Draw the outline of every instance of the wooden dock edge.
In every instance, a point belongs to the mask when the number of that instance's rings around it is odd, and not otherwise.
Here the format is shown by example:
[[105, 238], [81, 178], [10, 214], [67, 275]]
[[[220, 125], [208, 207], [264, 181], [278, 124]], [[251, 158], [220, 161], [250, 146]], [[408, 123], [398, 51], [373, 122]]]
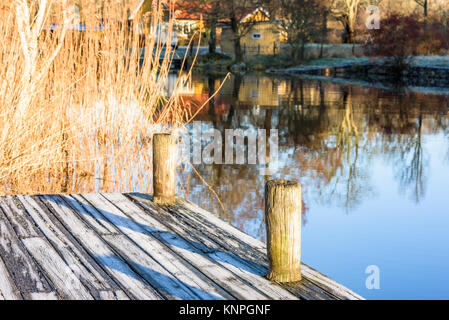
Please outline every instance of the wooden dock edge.
[[301, 282], [282, 284], [266, 279], [269, 266], [266, 244], [244, 233], [193, 203], [178, 197], [168, 204], [155, 203], [152, 196], [145, 194], [100, 193], [79, 195], [71, 194], [58, 195], [12, 196], [0, 197], [0, 300], [40, 300], [44, 299], [85, 300], [237, 300], [357, 300], [363, 298], [343, 286], [304, 264], [301, 265]]
[[[209, 243], [216, 248], [221, 248], [230, 253], [241, 263], [259, 276], [264, 276], [273, 283], [277, 283], [289, 292], [300, 298], [309, 299], [364, 299], [350, 290], [313, 269], [301, 263], [301, 218], [302, 205], [301, 186], [297, 181], [277, 180], [268, 181], [265, 186], [265, 220], [267, 232], [267, 245], [247, 235], [197, 206], [181, 198], [175, 196], [176, 156], [176, 140], [173, 135], [160, 133], [154, 135], [153, 160], [154, 197], [150, 200], [169, 212], [169, 217], [178, 220], [204, 243]], [[136, 201], [143, 201], [144, 196], [138, 194], [129, 196]], [[198, 235], [197, 228], [201, 229]]]
[[[268, 271], [269, 265], [267, 254], [267, 245], [263, 242], [242, 232], [230, 224], [204, 209], [193, 203], [181, 197], [176, 196], [175, 203], [163, 208], [174, 214], [189, 215], [190, 218], [203, 227], [201, 231], [207, 230], [206, 234], [226, 249], [232, 252], [237, 256], [244, 257], [257, 264], [261, 265]], [[343, 285], [335, 281], [303, 263], [301, 263], [302, 281], [291, 283], [276, 283], [280, 286], [301, 299], [314, 300], [365, 300], [364, 298]], [[129, 197], [135, 201], [147, 201], [152, 202], [152, 196], [140, 194], [128, 194]], [[182, 219], [180, 215], [176, 217]]]

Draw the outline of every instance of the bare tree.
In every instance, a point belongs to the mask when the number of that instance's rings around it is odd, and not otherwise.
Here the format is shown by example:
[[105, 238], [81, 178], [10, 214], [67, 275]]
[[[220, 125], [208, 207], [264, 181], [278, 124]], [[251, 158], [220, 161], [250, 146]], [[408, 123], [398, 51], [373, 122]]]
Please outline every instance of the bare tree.
[[424, 16], [427, 17], [428, 15], [428, 0], [414, 0], [419, 6], [423, 7], [424, 12]]
[[281, 4], [282, 0], [261, 0], [261, 3], [266, 11], [269, 13], [270, 17], [277, 18], [275, 19], [281, 18]]
[[345, 43], [354, 43], [355, 33], [355, 27], [356, 21], [360, 6], [365, 3], [365, 0], [331, 0], [331, 11], [333, 15], [336, 19], [342, 23], [345, 30]]
[[253, 17], [250, 16], [250, 14], [260, 7], [261, 2], [252, 0], [228, 0], [224, 1], [221, 1], [222, 5], [221, 9], [223, 13], [227, 16], [227, 25], [231, 28], [233, 35], [234, 52], [235, 58], [235, 62], [238, 63], [243, 61], [243, 52], [241, 44], [241, 39], [249, 33], [253, 27], [258, 21]]
[[287, 35], [287, 41], [291, 47], [292, 51], [292, 57], [294, 61], [303, 60], [304, 58], [304, 47], [307, 42], [309, 42], [316, 37], [322, 32], [322, 27], [323, 21], [322, 17], [325, 10], [321, 0], [280, 0], [281, 12], [283, 19], [280, 26]]

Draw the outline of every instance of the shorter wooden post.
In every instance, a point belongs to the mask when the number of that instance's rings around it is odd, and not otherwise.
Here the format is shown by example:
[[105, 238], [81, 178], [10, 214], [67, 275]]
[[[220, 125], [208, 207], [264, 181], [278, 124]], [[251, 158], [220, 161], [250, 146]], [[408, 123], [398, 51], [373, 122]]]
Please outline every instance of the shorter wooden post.
[[168, 134], [155, 134], [153, 137], [153, 186], [154, 190], [153, 199], [155, 203], [164, 204], [170, 204], [174, 202], [175, 198], [176, 176], [177, 148], [177, 142], [175, 136]]
[[301, 280], [301, 209], [302, 205], [301, 196], [301, 186], [296, 182], [281, 180], [274, 180], [266, 183], [265, 190], [265, 217], [267, 233], [267, 250], [270, 267], [267, 276], [268, 279], [279, 282], [293, 282]]

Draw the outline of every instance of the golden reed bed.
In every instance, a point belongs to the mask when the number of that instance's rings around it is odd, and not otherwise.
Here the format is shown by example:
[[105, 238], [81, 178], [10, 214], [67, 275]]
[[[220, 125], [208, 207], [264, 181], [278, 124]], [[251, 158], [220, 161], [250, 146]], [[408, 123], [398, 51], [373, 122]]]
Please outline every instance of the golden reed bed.
[[[149, 191], [150, 154], [148, 149], [151, 127], [158, 124], [180, 125], [190, 117], [187, 107], [183, 106], [176, 94], [166, 99], [164, 92], [169, 72], [172, 49], [164, 50], [157, 36], [157, 30], [163, 18], [161, 4], [154, 1], [152, 10], [146, 17], [136, 18], [133, 24], [126, 23], [129, 12], [122, 5], [101, 6], [99, 1], [86, 1], [83, 11], [87, 31], [75, 31], [73, 26], [79, 22], [70, 9], [70, 2], [63, 0], [14, 0], [0, 4], [0, 194], [60, 193], [73, 192]], [[146, 47], [143, 65], [139, 67], [138, 57], [140, 53], [139, 47]], [[173, 24], [169, 21], [167, 25], [170, 33]], [[161, 53], [166, 55], [163, 61], [159, 59]], [[97, 29], [101, 20], [103, 31]], [[146, 36], [142, 38], [142, 28], [146, 31]], [[50, 32], [51, 23], [57, 24]]]

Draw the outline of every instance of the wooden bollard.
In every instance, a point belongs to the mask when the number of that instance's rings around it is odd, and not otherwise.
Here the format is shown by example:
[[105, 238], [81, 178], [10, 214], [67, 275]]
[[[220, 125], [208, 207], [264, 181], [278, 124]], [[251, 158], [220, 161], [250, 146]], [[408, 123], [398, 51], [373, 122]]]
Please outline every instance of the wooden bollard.
[[302, 206], [301, 195], [301, 185], [296, 182], [281, 180], [274, 180], [266, 183], [265, 190], [265, 217], [267, 233], [267, 250], [269, 261], [269, 270], [267, 276], [268, 279], [279, 282], [293, 282], [301, 280], [301, 210]]
[[175, 199], [176, 177], [177, 149], [177, 142], [175, 136], [168, 134], [155, 134], [153, 137], [153, 184], [154, 190], [153, 199], [155, 203], [164, 204], [169, 204], [173, 203]]

